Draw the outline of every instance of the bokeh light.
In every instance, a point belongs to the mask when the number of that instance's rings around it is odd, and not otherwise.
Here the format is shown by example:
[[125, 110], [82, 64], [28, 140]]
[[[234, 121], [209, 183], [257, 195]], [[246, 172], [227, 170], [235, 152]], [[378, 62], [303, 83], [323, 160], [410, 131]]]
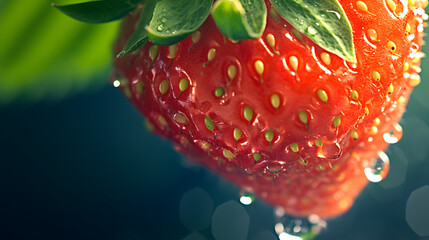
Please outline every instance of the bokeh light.
[[210, 225], [213, 209], [213, 203], [211, 198], [206, 191], [200, 188], [194, 188], [184, 194], [180, 202], [180, 218], [183, 224], [191, 231], [198, 231], [202, 230], [206, 228]]
[[222, 204], [217, 207], [213, 215], [212, 222], [212, 233], [216, 240], [243, 240], [247, 239], [249, 224], [249, 216], [247, 212], [243, 207], [243, 206], [235, 201], [229, 201]]
[[410, 196], [407, 202], [406, 209], [406, 219], [408, 224], [412, 229], [415, 233], [422, 237], [429, 237], [429, 186], [427, 185], [413, 191]]

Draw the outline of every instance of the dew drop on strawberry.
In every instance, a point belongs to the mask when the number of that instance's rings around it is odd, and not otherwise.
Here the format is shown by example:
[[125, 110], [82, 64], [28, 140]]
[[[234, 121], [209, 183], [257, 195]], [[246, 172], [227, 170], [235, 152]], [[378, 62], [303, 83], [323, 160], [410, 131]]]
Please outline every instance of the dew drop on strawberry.
[[383, 137], [384, 141], [390, 144], [394, 144], [400, 141], [402, 137], [403, 133], [403, 130], [400, 124], [399, 123], [395, 123], [392, 128], [390, 132], [387, 132], [383, 134]]
[[378, 157], [372, 159], [368, 166], [364, 169], [365, 174], [368, 180], [372, 182], [379, 182], [384, 179], [388, 172], [390, 163], [388, 156], [384, 153], [384, 152], [380, 151], [378, 153]]
[[324, 159], [335, 160], [341, 157], [342, 153], [343, 153], [340, 145], [338, 142], [335, 142], [331, 143], [323, 143], [323, 145], [319, 148], [318, 157]]

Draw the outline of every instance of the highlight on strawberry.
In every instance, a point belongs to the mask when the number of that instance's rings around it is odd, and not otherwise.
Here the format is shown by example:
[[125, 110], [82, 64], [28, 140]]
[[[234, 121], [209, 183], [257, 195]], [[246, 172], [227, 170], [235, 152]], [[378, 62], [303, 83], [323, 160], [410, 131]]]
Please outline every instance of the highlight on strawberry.
[[288, 214], [299, 217], [317, 216], [325, 219], [337, 216], [348, 210], [368, 181], [379, 182], [388, 174], [389, 159], [385, 152], [387, 146], [401, 140], [402, 129], [399, 123], [413, 88], [419, 84], [420, 60], [424, 55], [421, 51], [426, 16], [424, 9], [428, 4], [427, 0], [327, 0], [323, 1], [307, 0], [111, 0], [90, 2], [55, 7], [73, 18], [90, 23], [101, 23], [124, 18], [118, 39], [113, 49], [115, 55], [112, 81], [146, 118], [146, 125], [149, 131], [171, 140], [175, 148], [189, 159], [210, 169], [266, 202], [281, 209]]

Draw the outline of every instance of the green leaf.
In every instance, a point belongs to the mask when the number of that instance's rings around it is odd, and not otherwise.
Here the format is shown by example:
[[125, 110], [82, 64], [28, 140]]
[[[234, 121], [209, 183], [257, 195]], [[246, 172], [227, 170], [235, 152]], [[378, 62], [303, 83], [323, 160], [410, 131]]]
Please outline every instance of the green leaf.
[[[35, 1], [21, 0], [6, 0], [0, 9], [0, 25], [6, 37], [0, 37], [0, 105], [17, 101], [33, 102], [42, 99], [60, 99], [72, 94], [88, 89], [95, 89], [108, 83], [111, 61], [111, 45], [117, 34], [118, 23], [112, 23], [100, 25], [91, 25], [79, 22], [72, 19], [51, 7], [51, 0], [39, 0]], [[57, 2], [65, 3], [71, 0], [57, 0]]]
[[159, 0], [156, 5], [151, 22], [147, 28], [149, 38], [154, 44], [161, 45], [171, 45], [182, 40], [198, 29], [209, 15], [213, 0]]
[[264, 0], [218, 0], [214, 5], [212, 11], [212, 15], [219, 29], [224, 35], [233, 40], [254, 39], [260, 37], [265, 29], [267, 12], [266, 6]]
[[99, 1], [95, 1], [59, 6], [55, 4], [51, 4], [65, 14], [77, 20], [88, 23], [103, 23], [113, 21], [122, 18], [131, 12], [136, 8], [139, 3], [139, 0], [103, 0]]
[[155, 5], [156, 1], [148, 1], [144, 6], [141, 13], [137, 28], [136, 29], [130, 37], [127, 43], [124, 48], [118, 55], [118, 57], [121, 57], [126, 55], [130, 53], [146, 43], [148, 39], [148, 32], [146, 31], [146, 27], [150, 22], [152, 18]]
[[356, 62], [356, 57], [354, 49], [352, 31], [350, 23], [345, 14], [343, 9], [337, 0], [325, 0], [321, 1], [307, 0], [271, 0], [271, 2], [278, 13], [298, 30], [304, 34], [320, 46], [326, 50], [336, 54], [346, 60], [352, 62]]

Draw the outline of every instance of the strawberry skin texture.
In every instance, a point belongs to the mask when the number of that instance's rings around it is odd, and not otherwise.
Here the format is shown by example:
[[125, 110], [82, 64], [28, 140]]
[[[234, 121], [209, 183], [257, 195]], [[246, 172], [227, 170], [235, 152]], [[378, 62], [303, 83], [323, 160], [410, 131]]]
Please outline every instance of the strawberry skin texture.
[[[121, 78], [121, 88], [126, 96], [146, 117], [149, 129], [155, 133], [173, 141], [176, 150], [187, 156], [189, 160], [203, 165], [274, 206], [282, 207], [288, 214], [304, 217], [314, 213], [324, 218], [335, 217], [349, 209], [356, 197], [368, 181], [363, 170], [389, 145], [382, 136], [398, 125], [413, 87], [419, 83], [420, 62], [425, 1], [393, 1], [394, 7], [381, 0], [367, 1], [355, 1], [339, 0], [352, 26], [357, 62], [351, 63], [321, 48], [305, 36], [297, 33], [292, 26], [275, 14], [268, 14], [267, 27], [259, 39], [232, 42], [221, 34], [210, 16], [197, 32], [172, 47], [156, 46], [149, 42], [132, 54], [115, 60], [115, 72], [111, 79]], [[133, 30], [137, 16], [129, 16], [124, 22], [121, 34], [114, 48], [115, 54], [121, 50]], [[266, 1], [268, 10], [273, 7]]]

